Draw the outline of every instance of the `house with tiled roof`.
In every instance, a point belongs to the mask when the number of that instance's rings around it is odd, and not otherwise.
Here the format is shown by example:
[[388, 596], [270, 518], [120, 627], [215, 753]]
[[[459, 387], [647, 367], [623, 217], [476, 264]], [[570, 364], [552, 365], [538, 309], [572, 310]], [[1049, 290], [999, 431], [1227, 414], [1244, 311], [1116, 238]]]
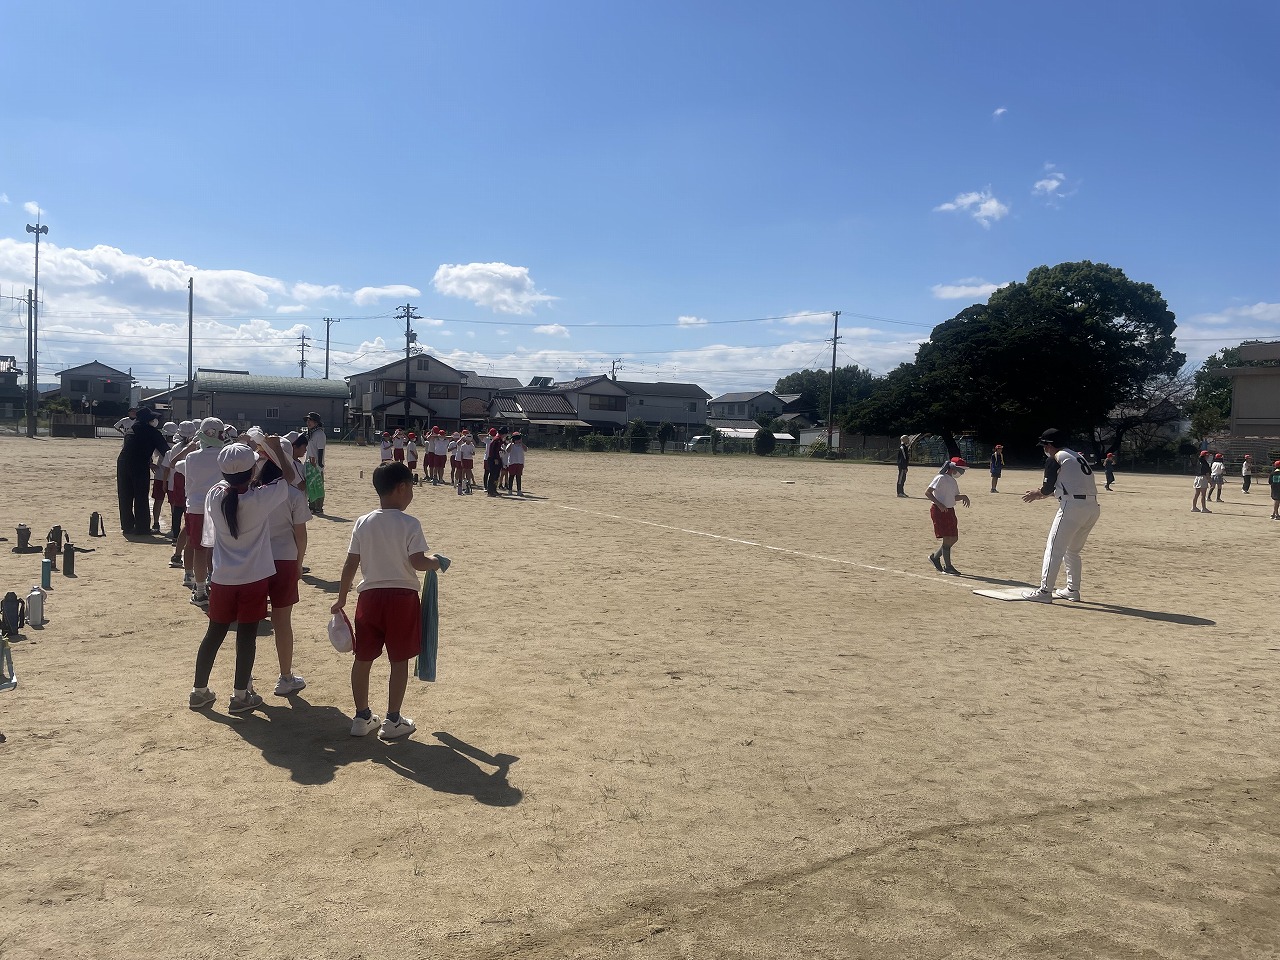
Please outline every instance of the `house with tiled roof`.
[[720, 429], [757, 429], [759, 424], [756, 418], [765, 414], [771, 419], [777, 418], [783, 411], [784, 403], [779, 397], [770, 391], [725, 393], [709, 401], [708, 425]]
[[619, 380], [615, 382], [628, 394], [627, 421], [642, 419], [653, 429], [665, 421], [677, 426], [676, 440], [683, 441], [702, 431], [707, 421], [709, 394], [697, 384], [670, 382], [647, 382]]
[[600, 433], [611, 434], [619, 432], [626, 426], [628, 411], [628, 393], [607, 375], [589, 376], [570, 381], [553, 383], [546, 391], [564, 395], [574, 410], [578, 419], [588, 424], [592, 430]]
[[282, 434], [291, 430], [301, 430], [307, 413], [319, 413], [330, 436], [345, 429], [348, 389], [345, 381], [257, 375], [246, 372], [199, 368], [191, 384], [189, 417], [187, 412], [188, 396], [186, 383], [162, 392], [145, 396], [144, 401], [162, 411], [167, 407], [169, 420], [216, 418], [241, 430], [256, 425], [271, 433]]
[[464, 374], [430, 354], [419, 354], [406, 359], [401, 358], [373, 369], [346, 377], [350, 390], [350, 415], [358, 430], [358, 434], [364, 438], [400, 427], [418, 432], [433, 426], [440, 426], [448, 430], [457, 429], [461, 422], [461, 405]]
[[461, 386], [460, 419], [463, 424], [475, 426], [486, 422], [489, 416], [491, 403], [499, 392], [522, 388], [523, 385], [518, 378], [482, 375], [470, 370], [459, 370], [462, 377]]
[[60, 384], [58, 391], [42, 394], [42, 398], [53, 396], [61, 396], [67, 398], [74, 412], [91, 412], [96, 415], [119, 417], [126, 413], [131, 403], [132, 379], [130, 374], [95, 360], [57, 373]]

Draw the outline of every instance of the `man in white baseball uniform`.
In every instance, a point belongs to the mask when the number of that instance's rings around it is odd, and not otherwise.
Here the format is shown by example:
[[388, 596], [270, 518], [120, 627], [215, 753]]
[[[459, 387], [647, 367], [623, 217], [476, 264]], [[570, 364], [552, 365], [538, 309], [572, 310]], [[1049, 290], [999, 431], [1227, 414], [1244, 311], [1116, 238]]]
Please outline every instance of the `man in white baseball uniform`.
[[[1045, 430], [1039, 440], [1046, 456], [1044, 480], [1040, 488], [1027, 491], [1022, 498], [1024, 502], [1032, 502], [1052, 496], [1058, 498], [1059, 508], [1050, 529], [1043, 560], [1040, 588], [1023, 592], [1023, 599], [1050, 604], [1055, 598], [1073, 601], [1080, 601], [1081, 573], [1081, 551], [1100, 514], [1095, 480], [1088, 462], [1083, 456], [1066, 446], [1066, 438], [1058, 429]], [[1067, 580], [1065, 589], [1054, 589], [1059, 569], [1065, 561]]]

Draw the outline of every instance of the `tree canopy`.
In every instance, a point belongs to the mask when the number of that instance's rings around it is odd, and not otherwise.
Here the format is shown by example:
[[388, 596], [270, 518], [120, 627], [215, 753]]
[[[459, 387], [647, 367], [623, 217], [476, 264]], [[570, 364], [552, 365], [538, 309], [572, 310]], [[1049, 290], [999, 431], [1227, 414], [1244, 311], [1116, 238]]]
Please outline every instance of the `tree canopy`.
[[[777, 394], [800, 394], [803, 408], [817, 412], [820, 416], [825, 417], [830, 395], [831, 376], [830, 371], [805, 369], [788, 375], [778, 380], [773, 392]], [[876, 379], [873, 373], [855, 364], [835, 369], [834, 411], [840, 412], [852, 404], [869, 396], [875, 388]]]
[[970, 306], [934, 329], [912, 363], [902, 365], [878, 382], [869, 398], [853, 406], [845, 422], [855, 430], [888, 434], [929, 431], [949, 440], [960, 431], [973, 431], [981, 441], [1022, 441], [1051, 425], [1075, 435], [1084, 435], [1105, 422], [1111, 410], [1141, 402], [1151, 381], [1176, 375], [1186, 357], [1174, 349], [1175, 318], [1160, 293], [1149, 284], [1132, 281], [1118, 268], [1084, 261], [1034, 268], [1024, 282], [1011, 284], [994, 292], [987, 303]]

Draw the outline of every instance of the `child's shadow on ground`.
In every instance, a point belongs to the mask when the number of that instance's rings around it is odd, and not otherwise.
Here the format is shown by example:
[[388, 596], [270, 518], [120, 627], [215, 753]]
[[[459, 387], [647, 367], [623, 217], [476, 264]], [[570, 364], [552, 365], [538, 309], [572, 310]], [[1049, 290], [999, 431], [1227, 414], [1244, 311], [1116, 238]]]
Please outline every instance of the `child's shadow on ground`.
[[326, 580], [315, 576], [311, 574], [303, 574], [300, 578], [301, 582], [320, 589], [323, 593], [337, 594], [339, 586], [338, 581]]
[[[352, 719], [334, 706], [316, 706], [295, 695], [288, 706], [265, 705], [254, 714], [238, 718], [216, 713], [206, 714], [214, 721], [225, 724], [262, 752], [265, 761], [290, 771], [293, 782], [316, 785], [332, 782], [338, 768], [350, 763], [377, 762], [415, 782], [440, 792], [471, 796], [481, 803], [493, 806], [514, 806], [522, 800], [522, 791], [507, 782], [509, 767], [520, 758], [504, 754], [490, 755], [444, 732], [434, 734], [440, 744], [415, 739], [425, 735], [420, 731], [405, 739], [385, 743], [374, 734], [359, 738], [347, 734]], [[480, 764], [497, 768], [489, 773]]]

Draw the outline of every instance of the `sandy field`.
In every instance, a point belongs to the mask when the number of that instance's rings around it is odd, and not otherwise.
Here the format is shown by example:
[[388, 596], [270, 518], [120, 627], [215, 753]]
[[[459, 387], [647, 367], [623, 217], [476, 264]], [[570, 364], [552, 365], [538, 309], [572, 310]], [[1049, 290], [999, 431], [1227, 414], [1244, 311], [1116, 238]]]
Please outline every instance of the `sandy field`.
[[[212, 674], [217, 705], [201, 714], [186, 707], [204, 614], [189, 603], [165, 544], [122, 540], [113, 493], [117, 441], [0, 439], [0, 590], [26, 593], [39, 578], [39, 556], [13, 554], [16, 523], [66, 526], [79, 548], [74, 579], [55, 573], [44, 626], [12, 648], [21, 685], [0, 697], [0, 958], [39, 958], [539, 958], [1254, 958], [1280, 953], [1280, 642], [1269, 628], [1280, 580], [1270, 567], [1277, 543], [1264, 481], [1245, 497], [1235, 479], [1211, 516], [1190, 513], [1190, 479], [1119, 474], [1085, 554], [1084, 603], [1044, 605], [979, 599], [972, 589], [1036, 581], [1053, 502], [1023, 504], [1016, 495], [1039, 479], [1012, 469], [992, 496], [984, 469], [969, 472], [955, 562], [966, 577], [937, 575], [925, 557], [934, 544], [923, 492], [932, 470], [912, 467], [907, 501], [894, 497], [894, 467], [711, 455], [530, 454], [523, 501], [423, 488], [410, 508], [454, 566], [440, 578], [441, 646], [438, 683], [412, 681], [405, 707], [420, 729], [408, 742], [350, 738], [349, 657], [335, 653], [323, 632], [353, 520], [373, 507], [373, 449], [330, 447], [328, 516], [312, 521], [295, 662], [309, 687], [291, 700], [270, 696], [277, 670], [270, 631], [263, 625], [255, 674], [266, 709], [234, 718], [227, 713], [235, 645], [228, 641]], [[386, 662], [374, 667], [374, 711], [385, 710]], [[87, 538], [90, 511], [106, 515], [108, 537]]]

